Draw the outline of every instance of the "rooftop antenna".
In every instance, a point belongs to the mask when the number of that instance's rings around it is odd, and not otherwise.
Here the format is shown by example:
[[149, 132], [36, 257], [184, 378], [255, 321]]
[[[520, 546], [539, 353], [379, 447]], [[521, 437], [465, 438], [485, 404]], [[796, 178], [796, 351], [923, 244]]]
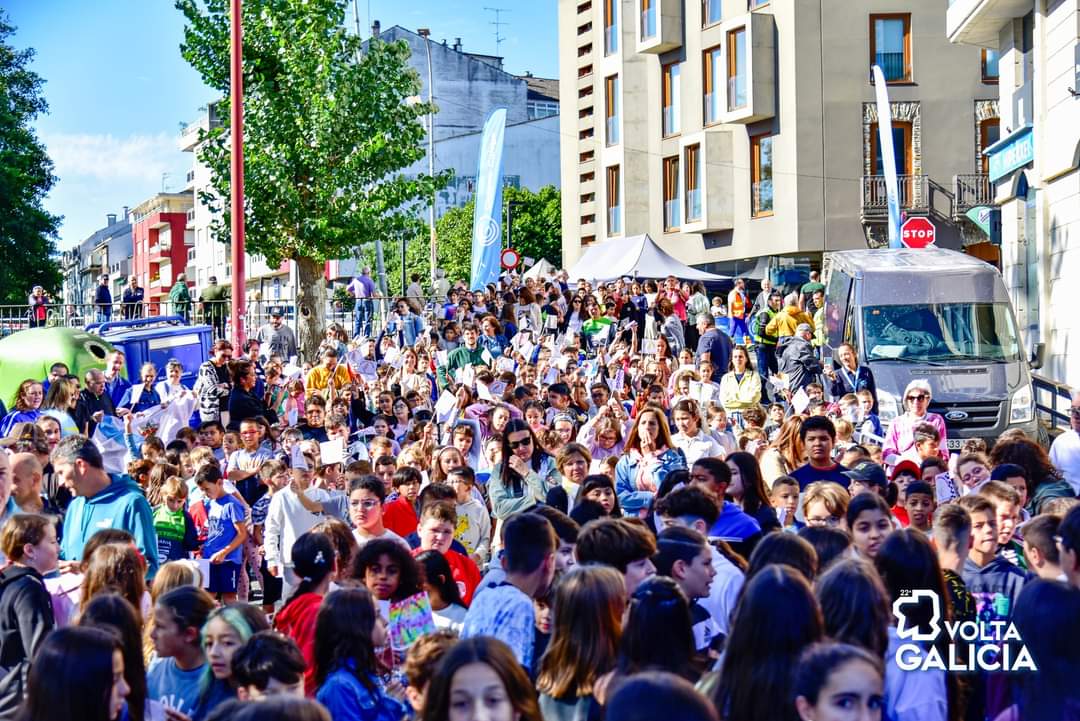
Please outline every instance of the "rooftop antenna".
[[501, 58], [501, 43], [506, 39], [501, 34], [501, 27], [510, 23], [501, 21], [501, 13], [508, 12], [511, 10], [505, 8], [489, 7], [485, 7], [483, 10], [495, 13], [495, 20], [488, 23], [495, 26], [496, 56]]

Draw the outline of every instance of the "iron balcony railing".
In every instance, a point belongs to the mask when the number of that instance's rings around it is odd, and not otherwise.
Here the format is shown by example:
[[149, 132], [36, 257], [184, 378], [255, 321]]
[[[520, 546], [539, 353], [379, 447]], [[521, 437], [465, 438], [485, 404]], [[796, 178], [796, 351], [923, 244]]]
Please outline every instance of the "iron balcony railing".
[[953, 216], [954, 220], [959, 220], [971, 209], [976, 207], [993, 205], [993, 189], [986, 174], [959, 174], [954, 176], [953, 188], [954, 200]]
[[[888, 200], [885, 176], [881, 175], [862, 176], [861, 191], [861, 222], [885, 222], [888, 218]], [[911, 214], [930, 214], [929, 196], [929, 175], [899, 175], [897, 179], [899, 208]]]

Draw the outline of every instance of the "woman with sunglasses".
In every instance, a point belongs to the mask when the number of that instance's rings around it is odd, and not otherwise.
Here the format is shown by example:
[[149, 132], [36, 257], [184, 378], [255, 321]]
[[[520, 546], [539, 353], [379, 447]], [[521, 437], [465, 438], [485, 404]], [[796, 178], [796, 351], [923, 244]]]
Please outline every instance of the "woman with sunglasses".
[[495, 539], [500, 538], [502, 523], [513, 514], [526, 510], [545, 500], [548, 491], [559, 484], [560, 477], [552, 457], [543, 451], [534, 433], [526, 421], [515, 418], [508, 422], [503, 433], [501, 461], [492, 470], [488, 488], [493, 514], [496, 520]]
[[906, 412], [896, 417], [891, 424], [883, 446], [883, 458], [888, 460], [891, 455], [903, 456], [914, 452], [914, 431], [919, 424], [927, 423], [934, 426], [939, 433], [942, 458], [948, 459], [945, 421], [941, 415], [929, 412], [932, 393], [930, 385], [925, 379], [915, 379], [908, 384], [903, 395], [903, 402]]

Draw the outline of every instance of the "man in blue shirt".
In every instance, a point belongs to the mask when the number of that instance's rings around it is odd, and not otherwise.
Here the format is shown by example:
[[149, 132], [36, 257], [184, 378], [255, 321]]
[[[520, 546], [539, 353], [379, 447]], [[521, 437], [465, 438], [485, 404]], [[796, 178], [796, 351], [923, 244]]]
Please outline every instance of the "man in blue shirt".
[[715, 325], [715, 320], [710, 313], [702, 313], [697, 316], [696, 326], [700, 335], [696, 355], [696, 362], [700, 363], [707, 359], [711, 361], [713, 370], [710, 380], [715, 383], [719, 383], [723, 375], [727, 372], [732, 350], [732, 339]]
[[109, 396], [113, 406], [118, 408], [126, 391], [132, 386], [122, 375], [125, 359], [123, 351], [115, 350], [107, 356], [105, 375], [105, 391]]

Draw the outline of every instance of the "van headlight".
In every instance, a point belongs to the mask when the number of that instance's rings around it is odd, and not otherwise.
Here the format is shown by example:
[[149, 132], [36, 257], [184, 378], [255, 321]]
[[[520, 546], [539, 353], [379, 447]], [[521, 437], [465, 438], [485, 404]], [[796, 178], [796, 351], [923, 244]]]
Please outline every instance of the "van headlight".
[[877, 396], [879, 412], [879, 419], [883, 427], [887, 427], [901, 412], [898, 398], [888, 391], [878, 388], [877, 391]]
[[1028, 383], [1017, 390], [1012, 396], [1011, 400], [1009, 421], [1011, 424], [1026, 423], [1032, 421], [1035, 415], [1034, 401], [1031, 383]]

